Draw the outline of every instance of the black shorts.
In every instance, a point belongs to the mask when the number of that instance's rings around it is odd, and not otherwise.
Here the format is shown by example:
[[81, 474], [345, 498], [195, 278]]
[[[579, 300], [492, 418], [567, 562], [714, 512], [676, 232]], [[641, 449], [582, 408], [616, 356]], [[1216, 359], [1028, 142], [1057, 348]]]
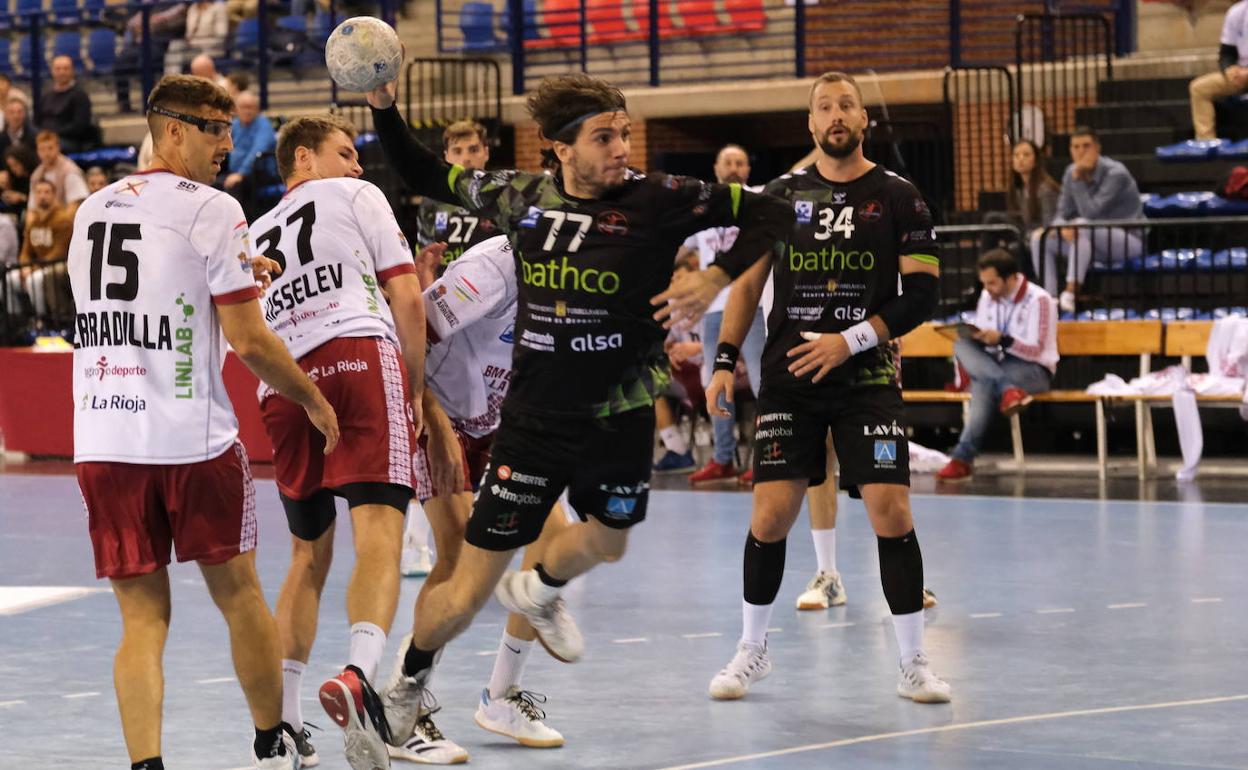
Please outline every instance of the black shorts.
[[763, 389], [759, 399], [753, 455], [755, 482], [808, 479], [811, 485], [822, 484], [826, 477], [826, 437], [830, 431], [840, 470], [840, 487], [857, 498], [859, 486], [874, 483], [909, 485], [909, 458], [904, 407], [900, 391], [894, 386], [846, 387], [836, 398], [813, 403]]
[[554, 503], [566, 487], [571, 507], [584, 522], [591, 516], [610, 528], [626, 529], [645, 519], [651, 475], [655, 419], [653, 409], [638, 409], [603, 419], [556, 420], [516, 414], [504, 415], [467, 527], [466, 541], [479, 548], [496, 551], [515, 550], [536, 540]]
[[295, 500], [278, 491], [286, 515], [290, 532], [299, 539], [311, 542], [317, 540], [326, 533], [336, 518], [335, 497], [345, 497], [349, 509], [364, 505], [384, 505], [395, 509], [403, 516], [414, 493], [411, 488], [403, 485], [375, 482], [355, 482], [333, 489], [322, 489], [305, 499]]

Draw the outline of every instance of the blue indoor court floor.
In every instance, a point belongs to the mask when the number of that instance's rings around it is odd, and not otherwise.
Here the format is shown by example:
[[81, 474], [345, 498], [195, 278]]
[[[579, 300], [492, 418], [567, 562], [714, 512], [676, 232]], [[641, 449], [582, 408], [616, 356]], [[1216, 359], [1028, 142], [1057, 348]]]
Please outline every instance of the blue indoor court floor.
[[[471, 718], [498, 644], [503, 612], [493, 601], [470, 630], [447, 649], [433, 685], [442, 706], [437, 725], [471, 752], [471, 765], [486, 768], [930, 768], [989, 769], [1248, 768], [1247, 562], [1248, 505], [914, 495], [928, 583], [942, 603], [928, 615], [927, 649], [936, 669], [955, 688], [953, 705], [921, 706], [896, 697], [893, 634], [878, 580], [875, 544], [859, 503], [842, 498], [838, 561], [850, 597], [847, 607], [798, 615], [792, 604], [815, 568], [805, 517], [790, 537], [787, 570], [769, 641], [776, 670], [741, 702], [719, 703], [705, 695], [709, 679], [732, 655], [740, 623], [741, 554], [750, 496], [738, 492], [658, 491], [625, 559], [572, 584], [571, 605], [587, 638], [586, 657], [564, 666], [535, 649], [523, 686], [550, 696], [548, 723], [568, 737], [562, 750], [527, 750], [476, 728]], [[120, 627], [114, 600], [94, 575], [82, 504], [72, 475], [0, 475], [0, 768], [124, 768], [127, 764], [112, 688], [111, 662]], [[166, 660], [164, 755], [167, 768], [217, 770], [247, 766], [251, 727], [231, 668], [224, 629], [193, 564], [173, 567], [174, 613]], [[339, 732], [316, 705], [316, 685], [339, 668], [347, 654], [344, 600], [351, 532], [343, 526], [304, 694], [306, 718], [326, 728], [313, 734], [327, 770], [346, 769]], [[261, 578], [272, 603], [287, 563], [287, 535], [274, 484], [258, 480]], [[389, 650], [396, 650], [420, 581], [407, 580]]]

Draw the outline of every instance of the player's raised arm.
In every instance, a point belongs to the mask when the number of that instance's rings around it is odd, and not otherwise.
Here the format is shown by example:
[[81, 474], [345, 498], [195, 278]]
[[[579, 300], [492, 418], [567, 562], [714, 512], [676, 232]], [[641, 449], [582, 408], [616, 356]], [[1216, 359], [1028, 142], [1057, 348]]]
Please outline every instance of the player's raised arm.
[[311, 421], [325, 437], [325, 454], [332, 452], [338, 442], [339, 428], [335, 412], [323, 395], [298, 366], [281, 340], [265, 325], [257, 299], [242, 302], [218, 305], [217, 310], [222, 330], [228, 342], [247, 367], [262, 381], [303, 408]]
[[772, 258], [770, 252], [766, 257], [757, 261], [733, 283], [723, 314], [711, 381], [706, 390], [708, 411], [714, 416], [728, 417], [732, 414], [720, 406], [719, 399], [721, 393], [728, 404], [733, 401], [736, 366], [740, 353], [740, 347], [746, 338], [755, 315], [770, 271]]

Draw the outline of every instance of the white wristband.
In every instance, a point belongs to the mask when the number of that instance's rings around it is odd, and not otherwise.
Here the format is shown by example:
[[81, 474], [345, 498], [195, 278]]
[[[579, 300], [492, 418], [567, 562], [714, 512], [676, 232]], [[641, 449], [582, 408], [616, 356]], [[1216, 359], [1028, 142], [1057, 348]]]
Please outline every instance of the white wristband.
[[863, 321], [841, 332], [849, 348], [851, 355], [855, 355], [878, 346], [879, 342], [878, 336], [870, 321]]

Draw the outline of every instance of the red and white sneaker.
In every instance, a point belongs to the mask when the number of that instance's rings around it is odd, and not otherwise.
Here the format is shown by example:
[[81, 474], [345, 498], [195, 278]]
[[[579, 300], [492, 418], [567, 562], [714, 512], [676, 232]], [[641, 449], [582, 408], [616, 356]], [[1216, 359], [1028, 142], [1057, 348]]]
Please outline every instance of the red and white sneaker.
[[379, 699], [359, 669], [349, 665], [342, 673], [324, 682], [319, 689], [319, 700], [331, 719], [344, 730], [345, 756], [352, 770], [389, 770], [390, 760], [387, 744], [389, 732]]
[[1002, 396], [999, 406], [1000, 412], [1006, 416], [1012, 416], [1024, 410], [1034, 399], [1030, 394], [1020, 388], [1012, 387], [1005, 390]]
[[966, 462], [956, 459], [951, 459], [948, 464], [937, 473], [936, 477], [939, 481], [948, 482], [960, 482], [969, 481], [972, 475], [972, 466]]
[[703, 467], [689, 476], [689, 482], [693, 484], [731, 480], [736, 479], [737, 471], [733, 463], [721, 464], [712, 459]]
[[754, 483], [754, 472], [752, 468], [747, 470], [738, 477], [738, 483], [744, 486], [752, 486]]

